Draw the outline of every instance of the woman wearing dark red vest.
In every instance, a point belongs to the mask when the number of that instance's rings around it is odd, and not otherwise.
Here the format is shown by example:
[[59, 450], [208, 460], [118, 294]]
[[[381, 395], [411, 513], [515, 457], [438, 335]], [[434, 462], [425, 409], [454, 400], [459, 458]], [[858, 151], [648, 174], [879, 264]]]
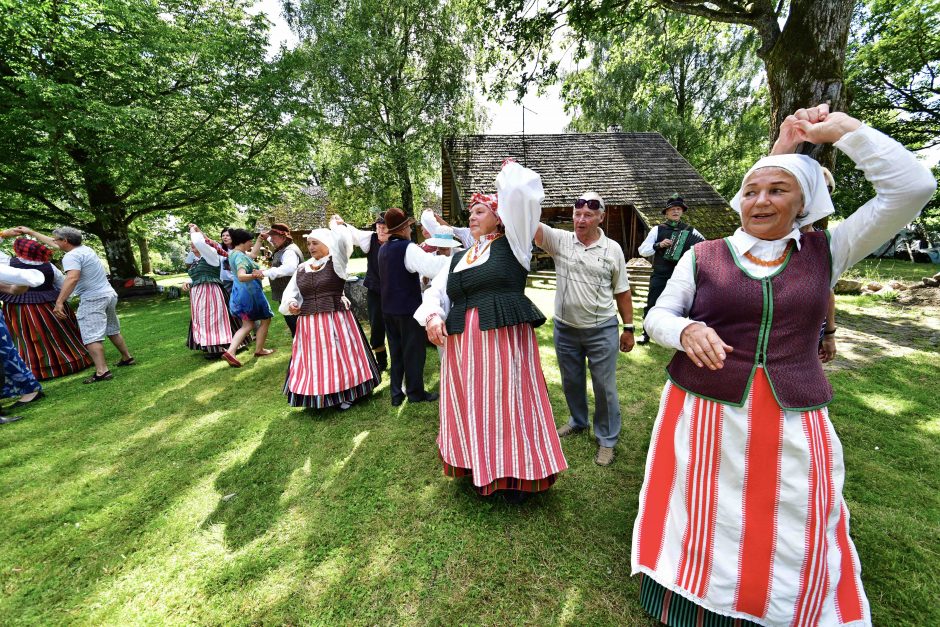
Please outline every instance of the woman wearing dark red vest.
[[498, 195], [473, 194], [468, 207], [470, 230], [476, 241], [468, 250], [455, 255], [426, 291], [414, 318], [426, 327], [428, 340], [444, 348], [441, 363], [440, 431], [437, 442], [447, 476], [471, 476], [475, 490], [484, 497], [501, 490], [511, 502], [519, 502], [531, 493], [549, 489], [567, 465], [559, 440], [541, 366], [534, 328], [545, 322], [545, 317], [524, 293], [530, 263], [533, 238], [539, 224], [544, 193], [539, 175], [513, 162], [507, 163], [496, 180]]
[[10, 260], [10, 267], [37, 270], [43, 274], [44, 280], [43, 284], [18, 295], [0, 294], [0, 299], [3, 303], [3, 315], [18, 352], [38, 380], [44, 380], [71, 374], [82, 370], [92, 365], [91, 359], [81, 340], [77, 321], [74, 313], [66, 302], [64, 308], [65, 316], [61, 319], [52, 312], [65, 276], [51, 262], [53, 250], [38, 241], [18, 237], [13, 243], [15, 257]]
[[825, 105], [788, 116], [780, 135], [791, 142], [833, 143], [862, 169], [878, 194], [830, 232], [801, 233], [799, 229], [834, 212], [819, 164], [803, 155], [776, 155], [759, 160], [748, 172], [731, 206], [741, 214], [742, 227], [728, 238], [700, 243], [683, 257], [645, 324], [655, 342], [676, 348], [653, 433], [633, 536], [632, 571], [644, 574], [640, 597], [646, 610], [667, 625], [734, 624], [785, 625], [871, 625], [869, 606], [862, 586], [859, 557], [849, 535], [849, 514], [842, 496], [844, 477], [842, 447], [826, 412], [833, 393], [818, 359], [818, 331], [826, 315], [829, 293], [838, 276], [907, 224], [932, 196], [936, 183], [928, 171], [903, 146], [843, 113], [830, 113]]

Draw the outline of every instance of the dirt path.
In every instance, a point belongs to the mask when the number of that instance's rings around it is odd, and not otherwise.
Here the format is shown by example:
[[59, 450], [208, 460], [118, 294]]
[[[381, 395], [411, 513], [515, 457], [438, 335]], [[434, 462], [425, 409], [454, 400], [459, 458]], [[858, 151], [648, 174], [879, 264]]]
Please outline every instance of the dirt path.
[[837, 337], [837, 355], [834, 361], [826, 366], [827, 370], [851, 369], [861, 367], [878, 359], [905, 356], [918, 350], [940, 353], [940, 299], [934, 299], [932, 295], [922, 294], [929, 297], [901, 298], [896, 302], [857, 305], [838, 302], [836, 318], [839, 329]]

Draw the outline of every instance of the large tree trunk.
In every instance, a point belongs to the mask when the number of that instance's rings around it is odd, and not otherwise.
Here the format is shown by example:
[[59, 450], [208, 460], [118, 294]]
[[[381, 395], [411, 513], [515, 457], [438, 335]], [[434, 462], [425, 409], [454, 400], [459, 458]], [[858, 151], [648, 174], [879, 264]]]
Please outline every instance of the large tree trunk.
[[407, 160], [403, 149], [395, 152], [394, 163], [400, 189], [402, 203], [401, 207], [406, 216], [414, 216], [414, 194]]
[[[775, 141], [781, 122], [797, 109], [827, 102], [832, 110], [845, 110], [847, 103], [844, 81], [844, 67], [847, 41], [855, 0], [801, 1], [794, 0], [790, 5], [790, 12], [783, 30], [770, 49], [761, 53], [766, 69], [771, 99], [771, 119], [770, 142]], [[835, 152], [830, 146], [814, 148], [811, 155], [830, 169], [834, 168]]]
[[147, 238], [140, 236], [135, 239], [139, 250], [141, 269], [142, 274], [146, 275], [152, 273], [152, 266], [149, 254], [149, 244]]
[[132, 241], [123, 215], [114, 215], [118, 212], [100, 210], [94, 213], [99, 217], [87, 228], [101, 239], [110, 268], [112, 277], [121, 278], [132, 278], [140, 275], [132, 246]]

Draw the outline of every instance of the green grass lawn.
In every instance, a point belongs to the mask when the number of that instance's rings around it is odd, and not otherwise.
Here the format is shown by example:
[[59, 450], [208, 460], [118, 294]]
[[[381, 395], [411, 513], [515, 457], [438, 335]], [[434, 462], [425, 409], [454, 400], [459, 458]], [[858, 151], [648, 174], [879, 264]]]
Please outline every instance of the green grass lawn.
[[[345, 413], [289, 409], [280, 391], [289, 355], [288, 337], [281, 317], [274, 321], [271, 345], [279, 351], [269, 359], [246, 358], [246, 367], [236, 371], [185, 349], [189, 301], [146, 299], [120, 303], [122, 329], [140, 365], [116, 370], [114, 381], [84, 387], [81, 374], [47, 383], [48, 398], [22, 412], [25, 420], [0, 428], [0, 624], [508, 624], [654, 625], [639, 608], [637, 581], [629, 576], [630, 541], [651, 428], [670, 352], [654, 345], [621, 357], [619, 377], [624, 426], [614, 465], [603, 470], [592, 463], [595, 446], [588, 436], [563, 441], [570, 468], [550, 491], [519, 506], [477, 496], [466, 481], [443, 477], [436, 448], [437, 404], [390, 406], [386, 381], [370, 399]], [[834, 374], [833, 420], [842, 437], [847, 467], [846, 495], [876, 625], [940, 625], [940, 472], [940, 400], [935, 390], [940, 370], [935, 355], [918, 351], [911, 356]], [[567, 417], [548, 324], [539, 329], [542, 361], [558, 423]], [[436, 351], [429, 350], [426, 377], [434, 390], [438, 383]], [[550, 291], [535, 297], [550, 312]]]
[[940, 265], [935, 264], [917, 263], [909, 261], [890, 259], [864, 259], [845, 273], [847, 277], [860, 278], [877, 281], [884, 281], [895, 279], [909, 283], [920, 283], [922, 278], [932, 276], [940, 271]]

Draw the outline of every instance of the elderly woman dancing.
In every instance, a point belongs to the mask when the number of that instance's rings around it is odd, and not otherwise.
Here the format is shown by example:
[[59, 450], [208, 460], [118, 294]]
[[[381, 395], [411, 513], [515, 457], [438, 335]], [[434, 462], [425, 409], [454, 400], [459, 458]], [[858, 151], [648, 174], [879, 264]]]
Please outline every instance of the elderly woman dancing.
[[817, 355], [818, 331], [826, 315], [830, 288], [842, 273], [909, 222], [930, 198], [937, 184], [928, 171], [898, 143], [845, 114], [820, 106], [791, 115], [780, 130], [798, 141], [833, 144], [851, 158], [873, 184], [878, 194], [830, 232], [801, 233], [799, 228], [834, 212], [819, 164], [799, 154], [761, 158], [748, 172], [732, 205], [741, 215], [741, 228], [728, 238], [700, 243], [682, 257], [668, 285], [649, 315], [648, 328], [656, 342], [675, 348], [652, 437], [632, 547], [632, 573], [644, 573], [640, 596], [644, 609], [667, 625], [871, 625], [871, 615], [860, 577], [860, 561], [849, 535], [849, 514], [842, 493], [845, 475], [842, 448], [826, 411], [833, 394]]
[[545, 317], [524, 293], [531, 255], [532, 240], [539, 223], [543, 193], [539, 175], [513, 162], [506, 162], [496, 181], [498, 195], [473, 194], [469, 207], [469, 222], [475, 245], [453, 257], [450, 264], [433, 279], [414, 318], [426, 326], [428, 339], [444, 349], [441, 367], [440, 429], [438, 445], [446, 474], [457, 477], [470, 474], [477, 493], [486, 496], [503, 489], [510, 501], [519, 501], [530, 493], [547, 490], [567, 465], [559, 442], [541, 366], [534, 328], [545, 322]]
[[[183, 290], [190, 293], [191, 320], [187, 344], [190, 349], [204, 352], [207, 357], [217, 357], [228, 348], [235, 334], [241, 326], [240, 321], [230, 314], [227, 301], [228, 297], [221, 281], [221, 268], [222, 258], [218, 251], [195, 224], [190, 224], [190, 243], [197, 260], [187, 269], [191, 281], [183, 284]], [[243, 348], [250, 343], [250, 334], [245, 336], [239, 347]]]
[[288, 284], [282, 298], [281, 313], [298, 316], [289, 370], [284, 389], [291, 406], [314, 408], [337, 407], [342, 411], [348, 410], [356, 400], [371, 393], [380, 381], [379, 368], [365, 338], [364, 332], [343, 298], [347, 273], [346, 268], [353, 244], [353, 235], [350, 229], [333, 221], [330, 229], [316, 229], [306, 236], [311, 259], [301, 264]]
[[32, 269], [42, 273], [44, 280], [42, 284], [21, 294], [0, 294], [0, 301], [4, 303], [3, 314], [6, 324], [21, 357], [38, 380], [44, 380], [67, 375], [80, 371], [92, 365], [91, 359], [82, 342], [75, 314], [66, 302], [64, 306], [64, 316], [60, 318], [54, 314], [54, 307], [64, 280], [62, 272], [51, 263], [53, 250], [40, 242], [22, 237], [13, 241], [15, 257], [9, 260], [11, 268]]

